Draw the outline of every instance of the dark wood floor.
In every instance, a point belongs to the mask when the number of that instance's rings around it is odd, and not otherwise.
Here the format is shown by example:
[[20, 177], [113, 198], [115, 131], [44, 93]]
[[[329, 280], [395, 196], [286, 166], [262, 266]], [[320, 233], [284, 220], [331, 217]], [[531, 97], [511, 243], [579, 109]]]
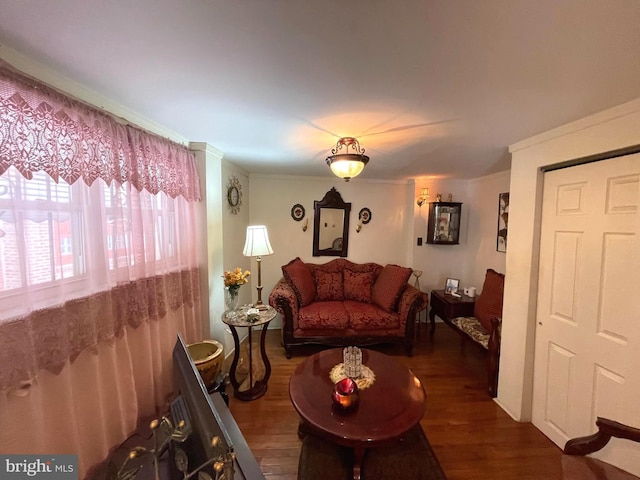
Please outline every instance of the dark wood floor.
[[[531, 424], [516, 422], [488, 397], [486, 390], [484, 355], [469, 344], [462, 350], [459, 336], [444, 324], [437, 324], [434, 340], [430, 340], [423, 327], [413, 357], [406, 357], [401, 348], [390, 346], [373, 347], [401, 360], [421, 379], [427, 392], [426, 412], [421, 424], [449, 480], [504, 479], [561, 479], [561, 451]], [[318, 346], [295, 350], [292, 358], [288, 361], [280, 344], [280, 331], [268, 331], [267, 350], [273, 369], [268, 391], [264, 397], [251, 402], [243, 402], [231, 397], [230, 408], [249, 445], [267, 478], [273, 480], [296, 480], [298, 457], [301, 443], [297, 436], [298, 417], [288, 398], [288, 381], [296, 366], [305, 356], [318, 351]]]

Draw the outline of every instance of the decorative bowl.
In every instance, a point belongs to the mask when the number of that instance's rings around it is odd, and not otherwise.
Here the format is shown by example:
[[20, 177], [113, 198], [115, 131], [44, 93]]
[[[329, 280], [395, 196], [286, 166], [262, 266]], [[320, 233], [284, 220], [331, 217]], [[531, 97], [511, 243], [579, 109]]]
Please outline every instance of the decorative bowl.
[[223, 361], [223, 345], [219, 342], [215, 340], [204, 340], [200, 342], [188, 345], [188, 350], [199, 372], [206, 387], [209, 388], [214, 384], [221, 370]]
[[332, 401], [335, 408], [341, 411], [348, 411], [357, 407], [359, 399], [357, 383], [352, 379], [347, 377], [334, 384], [334, 387], [332, 391]]

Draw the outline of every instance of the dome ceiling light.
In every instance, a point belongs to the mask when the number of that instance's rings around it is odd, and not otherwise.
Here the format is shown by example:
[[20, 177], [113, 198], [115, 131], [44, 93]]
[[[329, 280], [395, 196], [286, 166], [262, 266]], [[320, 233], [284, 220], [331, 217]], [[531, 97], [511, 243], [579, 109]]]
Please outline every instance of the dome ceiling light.
[[348, 182], [352, 178], [358, 176], [363, 170], [369, 160], [368, 156], [364, 154], [365, 149], [360, 147], [359, 141], [352, 137], [344, 137], [339, 139], [336, 145], [331, 151], [332, 155], [326, 158], [326, 162], [329, 166], [334, 174]]

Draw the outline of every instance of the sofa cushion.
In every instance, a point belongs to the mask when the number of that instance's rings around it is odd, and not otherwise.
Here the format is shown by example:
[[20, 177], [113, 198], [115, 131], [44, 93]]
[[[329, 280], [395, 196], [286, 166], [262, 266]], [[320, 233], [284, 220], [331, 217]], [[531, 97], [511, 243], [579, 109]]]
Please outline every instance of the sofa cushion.
[[372, 288], [372, 302], [389, 312], [394, 311], [398, 301], [403, 291], [412, 272], [412, 269], [391, 264], [387, 264], [381, 271]]
[[374, 278], [374, 272], [356, 272], [346, 268], [342, 272], [344, 283], [344, 300], [352, 300], [367, 303], [372, 303], [372, 289]]
[[316, 288], [310, 270], [300, 258], [297, 257], [286, 265], [282, 266], [282, 271], [284, 276], [293, 287], [301, 307], [308, 305], [315, 300], [316, 294]]
[[312, 273], [316, 290], [316, 301], [339, 301], [343, 300], [343, 276], [341, 272], [328, 272], [317, 269], [314, 269]]
[[474, 310], [474, 315], [486, 330], [491, 331], [491, 318], [502, 318], [502, 309], [504, 289], [504, 275], [497, 272], [492, 269], [488, 269], [486, 273], [482, 291], [475, 303]]
[[363, 303], [355, 301], [346, 300], [343, 302], [345, 310], [349, 313], [349, 324], [352, 329], [357, 330], [386, 330], [398, 328], [399, 324], [399, 315], [394, 312], [389, 312], [374, 304]]
[[459, 317], [453, 319], [451, 322], [460, 330], [465, 333], [474, 341], [482, 346], [483, 348], [488, 349], [488, 345], [490, 334], [483, 326], [476, 317]]
[[326, 301], [324, 302], [316, 301], [304, 307], [299, 310], [298, 327], [302, 329], [337, 329], [344, 330], [348, 328], [349, 322], [349, 317], [348, 313], [344, 307], [343, 302], [337, 301]]

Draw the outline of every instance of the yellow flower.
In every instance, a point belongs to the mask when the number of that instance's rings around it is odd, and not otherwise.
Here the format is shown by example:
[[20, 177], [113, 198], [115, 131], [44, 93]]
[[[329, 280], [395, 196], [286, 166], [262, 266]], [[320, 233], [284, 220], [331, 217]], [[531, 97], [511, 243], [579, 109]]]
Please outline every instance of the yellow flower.
[[223, 277], [225, 286], [234, 286], [238, 287], [247, 283], [248, 283], [248, 278], [250, 274], [250, 271], [246, 270], [243, 273], [242, 268], [238, 267], [234, 270], [230, 271], [225, 271]]

